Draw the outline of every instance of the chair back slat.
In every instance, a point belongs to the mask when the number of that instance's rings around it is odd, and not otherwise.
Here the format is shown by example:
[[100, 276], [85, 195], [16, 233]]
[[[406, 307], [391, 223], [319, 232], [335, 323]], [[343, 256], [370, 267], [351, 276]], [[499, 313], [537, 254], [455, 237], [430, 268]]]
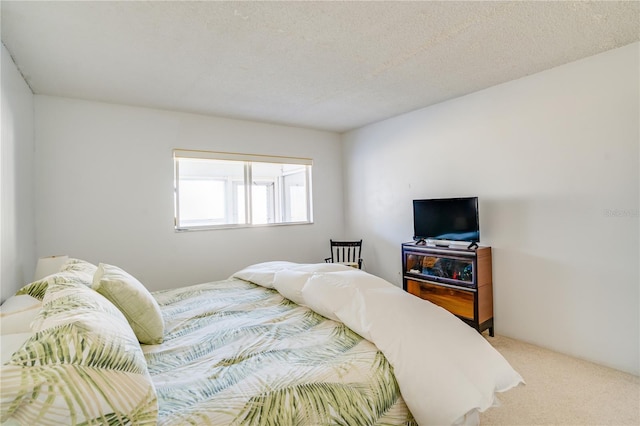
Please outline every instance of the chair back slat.
[[330, 240], [331, 250], [331, 262], [336, 263], [354, 263], [361, 267], [361, 252], [362, 240], [354, 241], [344, 241]]

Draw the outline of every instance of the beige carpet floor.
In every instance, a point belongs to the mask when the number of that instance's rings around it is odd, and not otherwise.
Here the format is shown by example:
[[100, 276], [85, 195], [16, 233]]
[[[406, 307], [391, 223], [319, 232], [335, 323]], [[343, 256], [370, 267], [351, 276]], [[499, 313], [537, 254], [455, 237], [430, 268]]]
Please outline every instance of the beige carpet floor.
[[610, 425], [614, 426], [631, 425], [640, 425], [640, 377], [561, 354], [529, 344], [501, 336], [490, 337], [484, 334], [487, 339], [511, 364], [523, 377], [526, 383], [504, 393], [498, 394], [501, 406], [491, 408], [480, 415], [481, 425]]

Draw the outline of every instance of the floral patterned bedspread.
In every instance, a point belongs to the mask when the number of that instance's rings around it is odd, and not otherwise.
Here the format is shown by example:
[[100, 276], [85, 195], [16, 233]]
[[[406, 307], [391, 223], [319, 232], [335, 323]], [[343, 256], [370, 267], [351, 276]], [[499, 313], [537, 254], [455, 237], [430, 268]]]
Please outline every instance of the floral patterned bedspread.
[[154, 293], [165, 319], [165, 339], [161, 345], [143, 346], [149, 372], [157, 392], [159, 408], [159, 424], [264, 425], [416, 425], [401, 396], [391, 365], [375, 346], [342, 324], [328, 319], [281, 296], [278, 292], [237, 279], [222, 281], [163, 291]]

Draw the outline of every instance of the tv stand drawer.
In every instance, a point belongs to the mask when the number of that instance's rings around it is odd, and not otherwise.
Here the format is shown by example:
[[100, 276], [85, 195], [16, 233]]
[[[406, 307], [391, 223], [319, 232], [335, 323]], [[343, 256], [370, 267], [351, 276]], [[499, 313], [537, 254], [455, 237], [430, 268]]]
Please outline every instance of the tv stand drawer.
[[407, 280], [406, 284], [408, 292], [433, 303], [447, 310], [456, 315], [472, 320], [474, 319], [474, 293], [470, 291], [465, 291], [430, 283], [411, 280]]

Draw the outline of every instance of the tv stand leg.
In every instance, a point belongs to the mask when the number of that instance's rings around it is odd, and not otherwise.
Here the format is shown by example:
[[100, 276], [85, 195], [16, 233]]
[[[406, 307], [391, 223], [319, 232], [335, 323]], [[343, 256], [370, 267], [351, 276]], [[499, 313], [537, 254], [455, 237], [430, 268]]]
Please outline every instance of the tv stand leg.
[[480, 334], [481, 334], [486, 330], [488, 330], [489, 334], [490, 337], [494, 337], [494, 325], [493, 318], [490, 319], [481, 324], [479, 324], [475, 327]]

